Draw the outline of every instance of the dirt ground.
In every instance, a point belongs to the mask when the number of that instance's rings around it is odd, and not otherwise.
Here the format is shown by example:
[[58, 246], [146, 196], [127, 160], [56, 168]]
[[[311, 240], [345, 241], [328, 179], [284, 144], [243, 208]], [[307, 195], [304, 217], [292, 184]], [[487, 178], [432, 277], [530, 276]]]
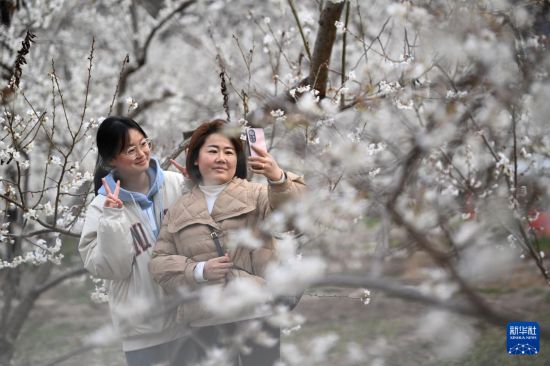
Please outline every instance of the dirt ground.
[[[291, 359], [295, 348], [311, 354], [314, 365], [338, 365], [347, 366], [362, 365], [383, 366], [424, 365], [462, 366], [487, 365], [550, 365], [550, 340], [541, 339], [541, 353], [536, 356], [511, 356], [506, 353], [506, 324], [494, 326], [475, 319], [437, 312], [421, 304], [408, 302], [372, 291], [370, 304], [364, 305], [357, 297], [357, 291], [333, 288], [321, 288], [307, 291], [294, 313], [303, 315], [306, 320], [303, 326], [282, 337], [282, 352]], [[110, 320], [106, 304], [93, 304], [89, 299], [89, 283], [73, 282], [54, 289], [40, 300], [18, 341], [18, 349], [23, 350], [15, 355], [14, 366], [44, 366], [61, 356], [79, 348], [85, 336]], [[512, 310], [522, 313], [523, 320], [536, 321], [542, 326], [550, 328], [550, 288], [532, 268], [520, 268], [524, 273], [519, 276], [515, 273], [513, 282], [503, 278], [499, 283], [489, 284], [479, 289], [489, 303], [502, 310]], [[119, 345], [113, 345], [109, 347], [90, 350], [71, 357], [57, 364], [62, 365], [112, 366], [126, 365]], [[326, 356], [315, 360], [316, 354], [322, 354], [322, 349], [328, 349]], [[415, 284], [409, 277], [401, 275], [400, 279]]]

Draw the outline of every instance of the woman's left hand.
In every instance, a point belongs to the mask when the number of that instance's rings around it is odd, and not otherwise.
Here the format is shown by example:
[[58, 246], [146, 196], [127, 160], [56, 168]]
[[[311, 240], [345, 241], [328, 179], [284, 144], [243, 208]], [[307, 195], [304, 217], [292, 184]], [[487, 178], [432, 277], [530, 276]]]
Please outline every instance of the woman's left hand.
[[256, 147], [257, 146], [252, 145], [251, 148], [256, 152], [258, 156], [252, 156], [248, 158], [248, 162], [251, 169], [254, 173], [261, 174], [267, 178], [272, 181], [277, 181], [281, 179], [284, 173], [272, 156], [266, 151]]

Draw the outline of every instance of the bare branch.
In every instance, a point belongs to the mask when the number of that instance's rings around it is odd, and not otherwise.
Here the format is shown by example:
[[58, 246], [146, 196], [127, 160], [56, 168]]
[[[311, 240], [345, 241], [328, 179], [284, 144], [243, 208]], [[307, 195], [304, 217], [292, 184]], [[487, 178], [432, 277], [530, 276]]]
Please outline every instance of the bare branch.
[[[347, 34], [348, 33], [344, 32], [342, 42], [342, 57], [341, 64], [342, 62], [341, 69], [341, 84], [343, 88], [343, 86], [347, 80], [346, 71], [346, 46]], [[350, 9], [350, 1], [348, 0], [346, 2], [346, 12], [344, 26], [346, 30], [348, 28]], [[340, 106], [341, 108], [345, 106], [345, 96], [343, 92], [341, 93]]]
[[130, 114], [129, 115], [130, 118], [134, 118], [141, 113], [145, 111], [155, 105], [164, 101], [169, 98], [174, 96], [175, 94], [171, 91], [167, 89], [168, 90], [164, 90], [160, 97], [151, 99], [144, 100], [140, 101], [138, 108], [132, 110]]
[[20, 81], [22, 74], [22, 66], [27, 63], [25, 57], [29, 53], [31, 44], [34, 43], [34, 39], [36, 36], [27, 29], [26, 35], [22, 43], [22, 48], [18, 52], [18, 54], [15, 63], [13, 75], [13, 80], [10, 80], [10, 88], [13, 90], [19, 87]]
[[129, 61], [129, 56], [127, 53], [122, 62], [121, 70], [120, 71], [116, 86], [109, 109], [109, 111], [107, 115], [110, 116], [112, 112], [113, 106], [115, 102], [118, 93], [122, 78], [124, 74], [124, 70], [126, 65]]
[[306, 40], [301, 23], [296, 10], [295, 5], [293, 0], [288, 0], [288, 2], [300, 33], [303, 43], [305, 49], [308, 57], [308, 60], [311, 61], [312, 57], [309, 45], [309, 42]]
[[[359, 288], [363, 287], [378, 290], [403, 299], [417, 302], [437, 308], [451, 311], [463, 315], [475, 317], [500, 327], [510, 321], [522, 318], [520, 314], [509, 312], [492, 311], [490, 312], [483, 312], [476, 306], [472, 306], [462, 303], [450, 300], [444, 300], [424, 294], [407, 286], [395, 284], [388, 281], [366, 275], [334, 274], [330, 274], [319, 280], [312, 286], [330, 286]], [[546, 339], [550, 339], [550, 329], [541, 327], [541, 335]]]
[[36, 288], [35, 287], [32, 291], [37, 297], [43, 293], [69, 279], [80, 276], [87, 273], [87, 270], [82, 267], [80, 268], [72, 269], [52, 279]]
[[90, 54], [88, 58], [89, 61], [88, 74], [85, 93], [85, 97], [82, 115], [81, 114], [81, 119], [79, 128], [76, 134], [77, 136], [82, 127], [84, 120], [86, 112], [88, 100], [89, 92], [90, 88], [91, 74], [93, 63], [92, 64], [94, 51], [95, 41], [95, 37], [93, 37], [91, 47]]
[[147, 55], [149, 47], [153, 38], [160, 29], [178, 13], [182, 12], [190, 6], [194, 4], [198, 0], [190, 0], [183, 3], [166, 16], [153, 28], [152, 28], [145, 41], [140, 51], [140, 55], [138, 55], [136, 64], [128, 68], [125, 74], [126, 77], [140, 69], [146, 63], [147, 59]]
[[162, 169], [167, 170], [170, 166], [171, 163], [170, 160], [175, 159], [184, 151], [187, 146], [188, 142], [188, 140], [183, 140], [185, 141], [181, 141], [175, 149], [162, 161], [161, 166]]
[[60, 96], [60, 99], [66, 123], [69, 133], [72, 138], [74, 138], [74, 135], [71, 129], [69, 119], [67, 115], [67, 111], [64, 100], [62, 91], [61, 90], [58, 78], [55, 69], [55, 64], [53, 58], [52, 61], [52, 71], [53, 79], [57, 88], [58, 95]]
[[218, 54], [216, 57], [216, 59], [220, 68], [220, 74], [219, 74], [221, 81], [220, 88], [221, 86], [221, 91], [223, 98], [223, 106], [224, 110], [226, 113], [227, 117], [227, 121], [230, 122], [231, 120], [229, 106], [229, 95], [227, 90], [225, 77], [226, 73], [224, 64], [220, 55]]
[[[141, 49], [136, 61], [135, 65], [128, 66], [121, 74], [118, 85], [118, 89], [121, 93], [125, 93], [129, 77], [140, 69], [146, 64], [148, 51], [152, 40], [158, 31], [169, 21], [176, 15], [182, 12], [198, 1], [196, 0], [189, 0], [184, 2], [163, 18], [157, 24], [149, 33]], [[122, 114], [121, 103], [117, 109], [118, 114]]]

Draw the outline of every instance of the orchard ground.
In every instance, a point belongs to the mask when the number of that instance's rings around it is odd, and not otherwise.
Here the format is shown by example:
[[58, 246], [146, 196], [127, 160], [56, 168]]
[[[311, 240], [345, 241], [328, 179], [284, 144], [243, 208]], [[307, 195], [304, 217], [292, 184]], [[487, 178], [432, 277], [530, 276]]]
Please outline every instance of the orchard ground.
[[[357, 298], [358, 290], [331, 288], [322, 288], [307, 291], [295, 311], [305, 317], [306, 321], [300, 328], [282, 337], [282, 349], [295, 347], [306, 353], [319, 350], [325, 344], [333, 344], [326, 356], [319, 360], [311, 361], [315, 365], [382, 365], [387, 366], [420, 365], [470, 366], [477, 365], [548, 365], [550, 350], [550, 340], [541, 339], [541, 353], [537, 356], [511, 356], [506, 353], [506, 323], [496, 327], [471, 318], [452, 315], [443, 322], [443, 329], [437, 329], [437, 319], [448, 316], [418, 303], [412, 303], [371, 290], [371, 301], [367, 306]], [[18, 351], [14, 360], [14, 366], [37, 366], [46, 365], [52, 360], [80, 347], [82, 339], [89, 333], [110, 321], [107, 304], [93, 304], [89, 298], [90, 282], [75, 281], [58, 287], [44, 296], [33, 311], [18, 342]], [[550, 288], [533, 267], [526, 262], [511, 270], [513, 276], [501, 278], [500, 282], [488, 283], [480, 287], [480, 291], [488, 302], [501, 310], [521, 311], [525, 321], [537, 321], [541, 326], [550, 327]], [[58, 365], [118, 366], [125, 364], [119, 344], [108, 347], [93, 349], [68, 359]], [[421, 261], [393, 262], [391, 273], [403, 283], [418, 284], [422, 279]], [[431, 322], [432, 326], [426, 332], [426, 324]], [[354, 360], [354, 355], [361, 357], [362, 361]], [[329, 334], [324, 340], [316, 338]], [[455, 333], [458, 328], [466, 331]], [[455, 352], [463, 355], [452, 357]], [[461, 347], [467, 347], [463, 353]]]

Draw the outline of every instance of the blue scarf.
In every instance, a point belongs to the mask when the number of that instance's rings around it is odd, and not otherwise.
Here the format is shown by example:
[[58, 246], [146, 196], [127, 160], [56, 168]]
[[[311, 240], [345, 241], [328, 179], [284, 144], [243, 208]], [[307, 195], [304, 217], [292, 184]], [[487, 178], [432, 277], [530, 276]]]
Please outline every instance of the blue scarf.
[[[147, 171], [150, 179], [150, 187], [147, 194], [125, 190], [124, 188], [120, 187], [119, 198], [124, 202], [137, 202], [143, 210], [153, 205], [153, 196], [159, 191], [163, 184], [164, 180], [164, 174], [162, 169], [160, 169], [160, 164], [156, 158], [152, 157], [150, 161], [150, 165]], [[105, 178], [111, 191], [114, 192], [116, 185], [116, 173], [113, 169]], [[105, 188], [102, 186], [97, 193], [106, 196], [107, 194]]]

